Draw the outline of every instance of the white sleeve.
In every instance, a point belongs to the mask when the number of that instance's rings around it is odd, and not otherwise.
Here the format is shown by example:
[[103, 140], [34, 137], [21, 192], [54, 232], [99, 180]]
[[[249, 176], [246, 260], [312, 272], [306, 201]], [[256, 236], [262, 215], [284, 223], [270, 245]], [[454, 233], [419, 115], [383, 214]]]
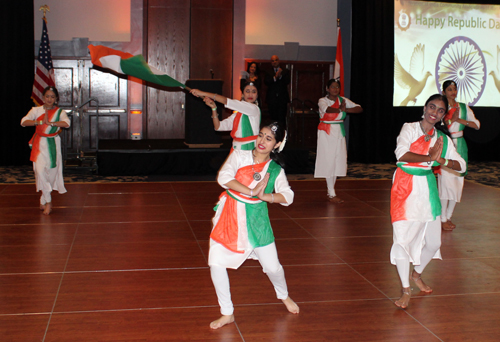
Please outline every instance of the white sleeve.
[[222, 166], [218, 173], [217, 181], [224, 189], [228, 189], [228, 187], [224, 185], [235, 179], [235, 176], [239, 168], [240, 161], [240, 156], [241, 150], [233, 150], [229, 155], [225, 162]]
[[60, 116], [59, 121], [62, 121], [68, 124], [69, 125], [71, 124], [70, 120], [67, 114], [67, 111], [66, 110], [62, 110]]
[[[445, 159], [450, 159], [456, 161], [458, 161], [461, 167], [460, 173], [465, 172], [466, 168], [466, 163], [465, 161], [456, 150], [455, 146], [452, 140], [452, 139], [447, 136], [445, 136], [448, 140], [448, 145], [447, 150], [445, 155]], [[450, 167], [450, 164], [448, 164], [448, 167]]]
[[407, 123], [405, 123], [402, 128], [398, 137], [397, 138], [397, 146], [395, 152], [396, 158], [399, 162], [399, 160], [402, 156], [408, 152], [410, 152], [410, 148], [413, 141], [412, 135], [413, 131], [412, 127]]
[[325, 116], [326, 111], [329, 106], [327, 99], [325, 97], [321, 97], [318, 102], [319, 112], [320, 118], [323, 118], [324, 114]]
[[217, 131], [231, 131], [233, 128], [233, 123], [236, 115], [235, 113], [233, 114], [227, 118], [221, 121], [220, 120], [220, 125]]
[[231, 99], [228, 98], [225, 107], [242, 113], [249, 116], [253, 116], [260, 117], [260, 110], [258, 106], [252, 103], [247, 102], [243, 101], [239, 101]]
[[467, 115], [466, 119], [467, 121], [471, 121], [475, 123], [477, 126], [479, 130], [480, 127], [480, 121], [476, 119], [476, 118], [473, 112], [469, 106], [467, 105], [466, 104], [467, 111]]
[[344, 97], [343, 99], [345, 100], [346, 104], [346, 108], [351, 108], [358, 107], [359, 105], [353, 102], [349, 99]]
[[21, 123], [21, 127], [22, 125], [24, 128], [23, 122], [27, 120], [36, 120], [38, 115], [36, 113], [37, 110], [35, 109], [38, 107], [33, 107], [27, 114], [27, 115], [22, 118]]
[[275, 182], [275, 192], [280, 194], [284, 196], [286, 203], [279, 203], [284, 206], [288, 206], [293, 203], [294, 195], [294, 193], [291, 188], [286, 177], [286, 175], [283, 169], [282, 168]]

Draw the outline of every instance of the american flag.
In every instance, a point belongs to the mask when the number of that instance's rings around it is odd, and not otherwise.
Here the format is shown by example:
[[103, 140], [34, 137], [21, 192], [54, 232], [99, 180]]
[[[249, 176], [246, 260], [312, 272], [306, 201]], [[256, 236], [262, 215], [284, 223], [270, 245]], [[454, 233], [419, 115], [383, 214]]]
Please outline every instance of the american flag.
[[44, 103], [42, 99], [42, 93], [44, 89], [48, 86], [55, 86], [55, 80], [51, 55], [49, 38], [46, 23], [46, 19], [44, 16], [43, 21], [43, 28], [39, 50], [38, 58], [36, 64], [36, 69], [32, 93], [31, 97], [36, 104], [40, 106]]

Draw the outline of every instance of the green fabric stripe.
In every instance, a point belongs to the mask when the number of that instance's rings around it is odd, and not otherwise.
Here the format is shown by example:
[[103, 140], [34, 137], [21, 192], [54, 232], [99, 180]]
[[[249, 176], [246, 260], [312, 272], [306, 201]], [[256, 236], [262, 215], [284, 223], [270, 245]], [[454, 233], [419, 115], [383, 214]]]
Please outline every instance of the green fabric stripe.
[[174, 79], [167, 75], [156, 75], [152, 73], [148, 65], [144, 59], [142, 55], [138, 55], [127, 59], [122, 59], [120, 63], [121, 68], [124, 73], [131, 76], [156, 84], [168, 87], [180, 87], [185, 88], [186, 86]]
[[254, 135], [250, 121], [248, 116], [244, 114], [242, 114], [241, 117], [240, 122], [242, 137], [243, 138], [249, 137]]
[[468, 172], [468, 148], [465, 139], [462, 137], [458, 137], [460, 138], [456, 138], [456, 149], [458, 153], [462, 156], [466, 163], [466, 168], [465, 172], [458, 174], [462, 177], [464, 177]]
[[261, 202], [256, 204], [245, 204], [246, 209], [246, 213], [248, 237], [250, 243], [254, 248], [268, 245], [274, 241], [274, 237], [272, 229], [269, 218], [267, 203], [265, 202]]
[[55, 139], [53, 138], [46, 138], [49, 151], [50, 164], [50, 168], [55, 168], [56, 166], [57, 155]]
[[[242, 144], [240, 147], [241, 150], [253, 150], [255, 147], [255, 142], [249, 142], [251, 143]], [[237, 148], [236, 146], [233, 148]]]
[[[459, 103], [460, 111], [459, 119], [466, 120], [467, 116], [467, 112], [466, 105], [465, 103]], [[459, 123], [459, 131], [463, 131], [465, 127], [465, 125]]]
[[[50, 168], [54, 168], [58, 165], [56, 165], [57, 159], [57, 151], [56, 147], [55, 138], [51, 137], [49, 137], [48, 139], [47, 137], [47, 141], [49, 152], [50, 164]], [[59, 109], [56, 114], [55, 117], [52, 122], [60, 121], [60, 115], [63, 109]], [[54, 126], [50, 128], [49, 133], [50, 134], [56, 133], [59, 128]]]

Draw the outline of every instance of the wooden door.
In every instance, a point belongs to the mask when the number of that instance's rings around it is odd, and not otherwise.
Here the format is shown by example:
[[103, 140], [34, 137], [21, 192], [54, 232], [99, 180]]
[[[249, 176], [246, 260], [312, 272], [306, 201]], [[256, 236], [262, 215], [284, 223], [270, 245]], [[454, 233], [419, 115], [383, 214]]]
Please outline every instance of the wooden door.
[[[183, 83], [189, 78], [190, 5], [190, 1], [166, 0], [147, 0], [147, 60], [149, 64], [164, 72], [175, 79]], [[146, 126], [144, 132], [147, 139], [183, 139], [185, 132], [185, 115], [184, 110], [185, 92], [178, 88], [167, 88], [148, 84], [147, 97], [147, 113]]]

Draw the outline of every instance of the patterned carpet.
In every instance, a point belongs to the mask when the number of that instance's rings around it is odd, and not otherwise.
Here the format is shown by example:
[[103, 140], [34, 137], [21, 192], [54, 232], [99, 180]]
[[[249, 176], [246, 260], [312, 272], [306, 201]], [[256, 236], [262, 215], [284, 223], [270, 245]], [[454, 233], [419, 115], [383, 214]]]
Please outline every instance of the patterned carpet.
[[[215, 175], [195, 176], [155, 175], [149, 176], [105, 177], [86, 171], [72, 169], [64, 170], [64, 178], [66, 183], [78, 183], [97, 182], [101, 183], [112, 182], [147, 182], [170, 181], [208, 181], [215, 180]], [[395, 164], [373, 164], [349, 163], [347, 177], [342, 179], [391, 179], [395, 169]], [[478, 183], [494, 187], [500, 188], [500, 162], [477, 162], [469, 164], [469, 174], [465, 179]], [[19, 167], [0, 167], [0, 184], [29, 183], [34, 183], [34, 176], [32, 166], [21, 166]], [[287, 175], [289, 180], [307, 180], [314, 179], [312, 168], [310, 174], [293, 174]]]

